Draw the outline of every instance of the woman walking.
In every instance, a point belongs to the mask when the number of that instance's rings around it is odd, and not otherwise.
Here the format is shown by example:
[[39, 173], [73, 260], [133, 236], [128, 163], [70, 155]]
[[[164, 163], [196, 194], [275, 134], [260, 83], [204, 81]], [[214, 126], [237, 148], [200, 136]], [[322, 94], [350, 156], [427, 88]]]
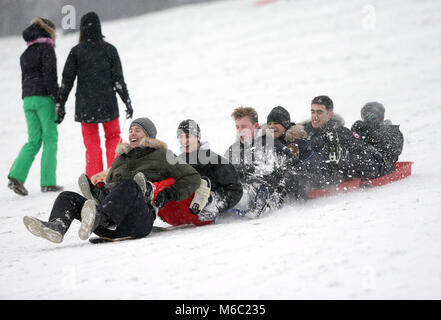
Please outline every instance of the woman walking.
[[90, 177], [104, 170], [98, 124], [102, 123], [104, 127], [107, 164], [107, 168], [110, 168], [115, 157], [115, 151], [117, 144], [121, 141], [120, 135], [119, 112], [115, 90], [126, 105], [126, 117], [131, 118], [133, 114], [131, 103], [123, 75], [121, 63], [117, 50], [114, 46], [103, 40], [100, 21], [98, 15], [94, 12], [90, 12], [81, 17], [79, 44], [72, 48], [65, 64], [62, 77], [62, 83], [59, 93], [60, 104], [57, 109], [58, 115], [62, 119], [65, 113], [65, 105], [76, 78], [77, 82], [75, 113], [75, 121], [81, 122], [83, 139], [86, 150], [86, 174]]
[[28, 47], [20, 57], [20, 61], [22, 73], [22, 91], [23, 105], [28, 131], [28, 142], [22, 147], [18, 156], [12, 166], [8, 175], [9, 180], [8, 187], [18, 194], [24, 196], [29, 195], [24, 185], [30, 168], [42, 144], [43, 148], [41, 160], [41, 176], [40, 183], [42, 192], [64, 190], [61, 186], [56, 185], [57, 147], [58, 139], [57, 122], [57, 115], [55, 111], [55, 101], [58, 91], [56, 57], [55, 52], [55, 37], [56, 27], [52, 21], [37, 16], [32, 21], [30, 26], [24, 30], [23, 37]]

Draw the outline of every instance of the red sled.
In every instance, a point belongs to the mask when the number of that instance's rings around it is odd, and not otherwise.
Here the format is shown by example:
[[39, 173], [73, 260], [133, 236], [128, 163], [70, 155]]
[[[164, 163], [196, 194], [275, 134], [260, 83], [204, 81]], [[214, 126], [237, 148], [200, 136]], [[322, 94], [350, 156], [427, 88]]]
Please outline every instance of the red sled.
[[403, 179], [409, 176], [411, 176], [411, 171], [413, 163], [414, 162], [396, 162], [395, 167], [393, 172], [387, 175], [374, 179], [373, 179], [362, 181], [362, 186], [365, 187], [371, 187], [384, 185], [396, 181]]
[[374, 179], [363, 180], [358, 178], [344, 181], [344, 182], [334, 187], [322, 189], [312, 190], [308, 193], [308, 198], [311, 199], [327, 196], [359, 190], [362, 187], [372, 187], [384, 185], [389, 183], [403, 179], [411, 175], [411, 170], [413, 162], [397, 162], [393, 172], [387, 175]]
[[[204, 225], [212, 223], [212, 221], [200, 221], [197, 215], [192, 214], [189, 209], [192, 199], [193, 201], [194, 192], [190, 197], [181, 201], [172, 201], [168, 203], [158, 212], [158, 216], [164, 221], [169, 224], [174, 226], [181, 225], [191, 224], [199, 226], [200, 225]], [[153, 183], [155, 187], [154, 196], [154, 199], [158, 193], [164, 189], [176, 183], [175, 178], [170, 178]]]

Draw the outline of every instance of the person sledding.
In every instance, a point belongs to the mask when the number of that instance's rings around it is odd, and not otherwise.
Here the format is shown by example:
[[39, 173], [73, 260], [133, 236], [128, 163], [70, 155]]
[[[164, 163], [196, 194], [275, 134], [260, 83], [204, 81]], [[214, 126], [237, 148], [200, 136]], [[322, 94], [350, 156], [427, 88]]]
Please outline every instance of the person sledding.
[[[113, 239], [126, 237], [135, 238], [145, 237], [151, 232], [157, 211], [171, 201], [179, 201], [187, 198], [201, 185], [201, 178], [196, 170], [178, 158], [168, 149], [166, 144], [156, 138], [156, 128], [152, 121], [147, 118], [138, 118], [132, 122], [129, 131], [129, 143], [120, 143], [117, 148], [118, 157], [114, 161], [106, 177], [105, 186], [97, 187], [91, 183], [86, 175], [82, 174], [79, 179], [80, 188], [84, 196], [76, 193], [67, 191], [60, 193], [55, 201], [48, 221], [43, 221], [34, 217], [25, 216], [23, 220], [26, 227], [32, 234], [56, 243], [62, 242], [64, 236], [74, 219], [81, 220], [81, 225], [78, 234], [81, 240], [87, 240], [92, 232], [99, 236]], [[152, 182], [164, 180], [168, 178], [173, 178], [175, 183], [161, 190], [153, 200], [154, 191]]]
[[373, 101], [365, 104], [361, 110], [361, 116], [362, 120], [358, 120], [352, 125], [351, 130], [357, 133], [364, 142], [372, 146], [381, 153], [385, 162], [385, 170], [384, 174], [388, 174], [394, 171], [395, 164], [398, 160], [399, 156], [402, 152], [404, 140], [403, 135], [399, 128], [399, 125], [393, 125], [390, 120], [384, 120], [385, 108], [381, 103]]
[[204, 207], [200, 208], [190, 206], [190, 212], [197, 215], [199, 221], [213, 221], [221, 214], [232, 208], [238, 203], [242, 196], [243, 192], [241, 183], [237, 172], [233, 165], [229, 163], [227, 159], [217, 154], [210, 149], [207, 141], [201, 141], [201, 131], [199, 125], [193, 120], [189, 119], [181, 122], [177, 129], [177, 137], [181, 146], [182, 153], [178, 156], [194, 168], [201, 175], [202, 179], [206, 179], [210, 186], [208, 198]]
[[374, 148], [370, 145], [363, 142], [359, 135], [346, 128], [338, 118], [334, 116], [334, 105], [332, 100], [327, 96], [317, 96], [312, 100], [310, 108], [311, 112], [311, 121], [307, 122], [304, 127], [308, 135], [307, 139], [309, 140], [312, 150], [322, 155], [325, 160], [328, 164], [330, 169], [330, 183], [338, 183], [344, 180], [354, 178], [371, 179], [376, 178], [384, 174], [385, 170], [385, 162], [382, 155]]
[[320, 188], [326, 185], [329, 175], [329, 170], [328, 165], [320, 154], [311, 149], [310, 143], [307, 139], [307, 134], [304, 128], [301, 124], [297, 124], [291, 121], [290, 113], [283, 106], [277, 106], [271, 110], [267, 117], [267, 122], [261, 126], [261, 130], [265, 131], [291, 150], [295, 156], [304, 162], [304, 168], [309, 175], [308, 180], [313, 188]]
[[294, 156], [292, 152], [280, 142], [260, 129], [257, 112], [251, 107], [239, 107], [234, 110], [232, 117], [235, 122], [238, 139], [226, 152], [225, 156], [238, 172], [244, 191], [241, 200], [234, 208], [238, 214], [252, 218], [259, 217], [263, 212], [280, 207], [289, 199], [305, 199], [309, 187], [304, 166], [301, 160]]

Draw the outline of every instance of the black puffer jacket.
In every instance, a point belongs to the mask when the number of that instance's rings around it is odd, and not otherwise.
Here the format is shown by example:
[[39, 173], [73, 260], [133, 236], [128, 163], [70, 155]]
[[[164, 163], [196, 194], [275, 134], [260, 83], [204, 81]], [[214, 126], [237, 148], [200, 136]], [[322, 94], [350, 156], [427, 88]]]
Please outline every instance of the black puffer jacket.
[[214, 194], [219, 212], [223, 212], [235, 206], [241, 199], [243, 191], [239, 176], [235, 168], [223, 157], [210, 150], [206, 144], [202, 144], [201, 148], [191, 153], [182, 153], [179, 157], [183, 159], [195, 169], [199, 173], [201, 177], [209, 177], [211, 184], [211, 190]]
[[[58, 91], [57, 74], [57, 66], [55, 50], [50, 44], [44, 43], [35, 43], [27, 48], [21, 56], [20, 58], [20, 62], [22, 73], [22, 98], [29, 96], [50, 96], [55, 100]], [[28, 42], [41, 38], [50, 38], [50, 34], [37, 24], [33, 24], [23, 31], [23, 39]]]
[[305, 130], [308, 134], [308, 139], [313, 150], [323, 156], [327, 162], [329, 158], [330, 148], [334, 144], [330, 143], [329, 133], [333, 136], [334, 141], [337, 141], [337, 145], [341, 152], [341, 157], [339, 163], [330, 163], [334, 168], [335, 171], [343, 172], [343, 179], [354, 177], [367, 178], [369, 179], [376, 178], [384, 174], [384, 170], [385, 162], [381, 154], [369, 144], [363, 142], [357, 134], [355, 134], [349, 129], [341, 125], [338, 121], [332, 119], [322, 128], [313, 128], [310, 121], [305, 126]]
[[386, 173], [391, 173], [394, 169], [394, 165], [398, 160], [403, 148], [404, 138], [402, 133], [399, 128], [399, 125], [394, 125], [387, 123], [368, 123], [368, 122], [359, 120], [352, 125], [351, 130], [358, 133], [363, 141], [371, 145], [381, 153], [386, 162]]
[[119, 110], [115, 90], [119, 94], [121, 98], [126, 105], [130, 102], [128, 91], [124, 80], [121, 62], [116, 48], [102, 39], [100, 24], [97, 14], [90, 13], [84, 16], [81, 21], [81, 40], [79, 44], [72, 48], [67, 59], [64, 67], [61, 87], [59, 93], [59, 97], [61, 104], [65, 103], [73, 86], [74, 80], [78, 77], [77, 81], [76, 98], [75, 121], [86, 123], [101, 123], [110, 121], [119, 117]]
[[259, 130], [251, 143], [243, 143], [239, 140], [226, 151], [225, 156], [238, 172], [242, 183], [249, 184], [253, 184], [256, 180], [266, 184], [274, 192], [281, 194], [289, 194], [297, 198], [304, 198], [309, 188], [309, 182], [308, 174], [301, 160], [294, 156], [292, 152], [279, 141], [264, 133]]

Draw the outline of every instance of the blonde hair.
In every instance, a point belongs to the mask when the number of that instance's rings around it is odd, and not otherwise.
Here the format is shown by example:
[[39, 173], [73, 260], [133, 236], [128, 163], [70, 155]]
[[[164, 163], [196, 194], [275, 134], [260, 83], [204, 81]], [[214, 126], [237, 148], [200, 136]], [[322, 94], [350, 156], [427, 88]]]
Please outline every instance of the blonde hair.
[[243, 106], [236, 108], [231, 115], [234, 120], [242, 119], [243, 118], [247, 116], [249, 117], [253, 124], [258, 123], [258, 116], [257, 112], [254, 108], [250, 107], [241, 107]]

